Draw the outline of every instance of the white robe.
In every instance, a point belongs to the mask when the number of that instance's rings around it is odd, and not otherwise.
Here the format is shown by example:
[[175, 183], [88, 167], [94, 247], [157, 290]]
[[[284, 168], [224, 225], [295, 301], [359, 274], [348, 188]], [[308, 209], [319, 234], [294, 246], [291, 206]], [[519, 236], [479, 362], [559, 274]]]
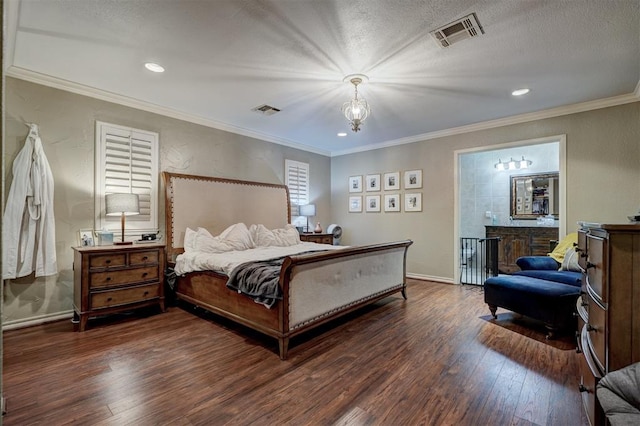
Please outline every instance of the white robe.
[[12, 279], [29, 275], [35, 271], [35, 277], [57, 274], [57, 266], [55, 244], [55, 224], [53, 207], [54, 191], [54, 182], [52, 173], [43, 148], [36, 124], [30, 124], [30, 130], [23, 148], [19, 153], [13, 163], [13, 180], [8, 197], [3, 218], [3, 248], [2, 279]]

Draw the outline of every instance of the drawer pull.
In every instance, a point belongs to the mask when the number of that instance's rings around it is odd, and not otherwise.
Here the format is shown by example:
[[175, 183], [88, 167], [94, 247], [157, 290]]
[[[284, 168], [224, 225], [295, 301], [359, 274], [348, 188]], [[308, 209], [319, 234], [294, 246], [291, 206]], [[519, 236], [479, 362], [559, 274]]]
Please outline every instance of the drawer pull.
[[141, 259], [144, 261], [148, 260], [148, 258], [149, 257], [145, 256]]
[[588, 307], [589, 305], [589, 303], [584, 301], [582, 303], [581, 301], [581, 306], [584, 307]]
[[111, 277], [106, 277], [106, 281], [111, 281]]
[[108, 297], [110, 298], [107, 298], [107, 302], [111, 302], [112, 301], [112, 297]]
[[577, 354], [581, 354], [582, 352], [582, 350], [578, 347], [576, 347], [576, 352]]
[[586, 267], [587, 269], [591, 268], [595, 268], [596, 266], [597, 265], [590, 262], [587, 262]]
[[592, 331], [597, 331], [597, 327], [593, 326], [589, 324], [587, 324], [587, 331], [591, 332]]
[[582, 384], [580, 384], [579, 387], [579, 392], [583, 393], [584, 392], [589, 392], [589, 389]]
[[109, 259], [105, 261], [106, 264], [110, 264], [111, 262], [111, 260]]
[[148, 274], [149, 273], [145, 272], [142, 274], [142, 277], [146, 277]]
[[150, 293], [147, 291], [145, 291], [143, 295], [144, 296], [146, 296]]

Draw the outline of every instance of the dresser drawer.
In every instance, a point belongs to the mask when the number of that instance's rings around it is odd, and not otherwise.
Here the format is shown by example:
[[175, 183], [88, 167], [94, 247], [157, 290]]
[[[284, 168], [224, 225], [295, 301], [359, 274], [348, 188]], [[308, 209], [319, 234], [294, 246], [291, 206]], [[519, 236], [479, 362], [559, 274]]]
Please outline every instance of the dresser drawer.
[[126, 255], [123, 253], [118, 253], [116, 254], [93, 255], [89, 257], [89, 267], [92, 268], [117, 267], [126, 265]]
[[595, 293], [598, 299], [605, 304], [608, 303], [608, 291], [606, 266], [604, 261], [607, 247], [606, 246], [606, 241], [602, 238], [589, 235], [588, 240], [587, 273], [587, 282]]
[[97, 288], [124, 285], [158, 280], [159, 276], [158, 266], [150, 266], [148, 267], [144, 267], [120, 270], [108, 270], [101, 272], [96, 272], [90, 273], [90, 288]]
[[587, 323], [588, 338], [595, 360], [598, 366], [602, 371], [606, 371], [605, 367], [607, 366], [606, 351], [606, 310], [594, 300], [589, 288], [587, 297], [588, 303], [588, 325]]
[[130, 254], [129, 264], [133, 266], [135, 265], [154, 264], [158, 264], [159, 254], [158, 250], [149, 250], [151, 251], [138, 252], [134, 252]]
[[98, 309], [144, 301], [155, 298], [159, 296], [159, 284], [153, 284], [151, 285], [133, 287], [109, 291], [92, 293], [91, 296], [91, 305], [92, 309]]

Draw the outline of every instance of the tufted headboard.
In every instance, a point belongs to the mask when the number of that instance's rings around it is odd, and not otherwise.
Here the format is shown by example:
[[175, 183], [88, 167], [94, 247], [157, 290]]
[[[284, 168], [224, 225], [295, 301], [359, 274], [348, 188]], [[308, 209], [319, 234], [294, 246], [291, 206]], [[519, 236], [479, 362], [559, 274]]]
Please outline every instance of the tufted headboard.
[[165, 189], [165, 209], [167, 260], [173, 262], [176, 256], [184, 251], [183, 244], [186, 227], [196, 230], [199, 226], [205, 228], [213, 235], [218, 235], [230, 225], [241, 222], [249, 226], [253, 224], [263, 224], [269, 229], [281, 228], [290, 223], [291, 217], [288, 188], [283, 185], [192, 175], [162, 172]]

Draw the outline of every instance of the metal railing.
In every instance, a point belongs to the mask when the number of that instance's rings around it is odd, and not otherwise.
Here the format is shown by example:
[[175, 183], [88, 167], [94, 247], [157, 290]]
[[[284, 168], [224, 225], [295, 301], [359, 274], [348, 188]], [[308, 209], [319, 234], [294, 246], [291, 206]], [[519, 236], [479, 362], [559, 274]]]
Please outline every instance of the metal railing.
[[462, 284], [483, 285], [484, 281], [489, 277], [498, 275], [498, 243], [501, 238], [472, 238], [462, 237], [460, 240], [460, 281]]

